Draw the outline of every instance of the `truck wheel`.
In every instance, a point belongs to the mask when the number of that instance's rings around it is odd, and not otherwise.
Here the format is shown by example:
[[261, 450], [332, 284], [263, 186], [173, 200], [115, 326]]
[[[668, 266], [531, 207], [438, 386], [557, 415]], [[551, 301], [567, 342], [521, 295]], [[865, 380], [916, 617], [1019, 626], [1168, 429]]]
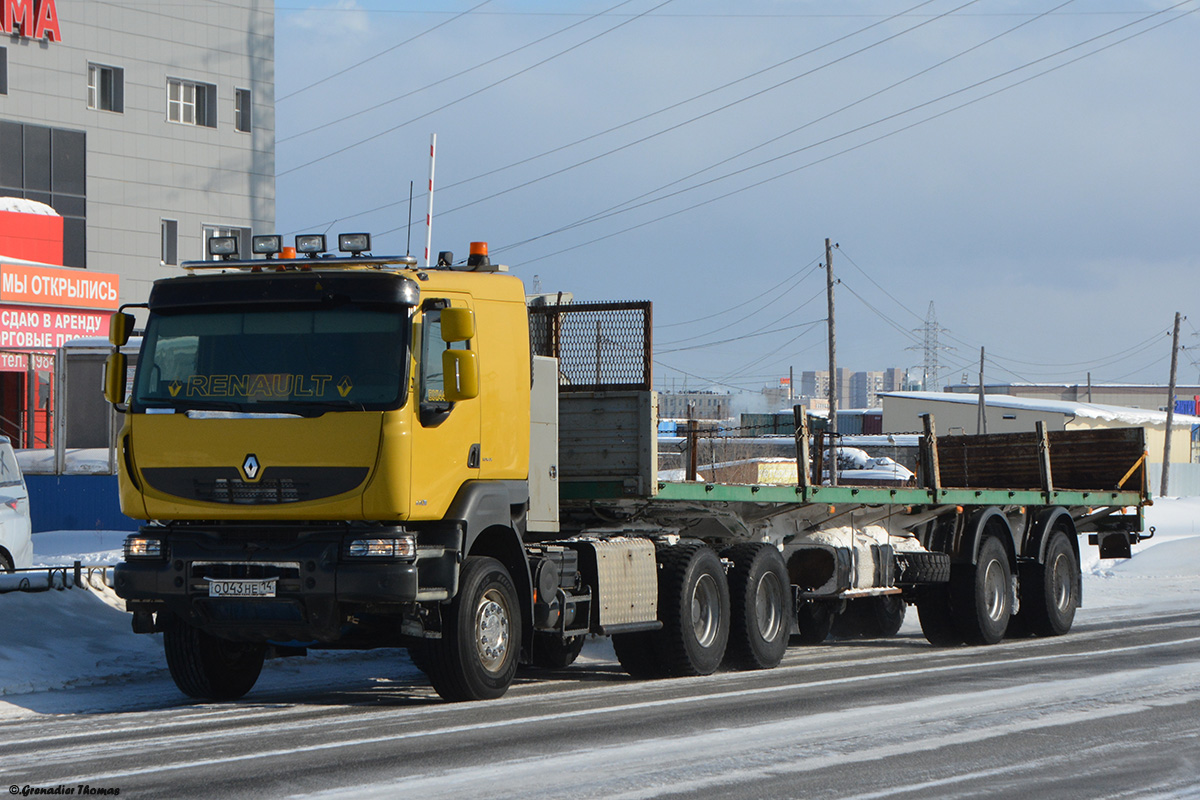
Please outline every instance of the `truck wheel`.
[[670, 676], [694, 676], [711, 674], [721, 665], [729, 638], [730, 622], [730, 595], [722, 565], [715, 552], [702, 543], [691, 543], [658, 549], [658, 562], [661, 567], [659, 593], [659, 617], [664, 627], [656, 638], [662, 667]]
[[423, 641], [410, 645], [406, 648], [411, 662], [419, 670], [427, 676], [430, 670], [430, 657], [428, 651], [428, 645]]
[[1051, 534], [1044, 564], [1031, 565], [1027, 580], [1022, 581], [1021, 617], [1028, 617], [1028, 625], [1033, 633], [1046, 636], [1063, 635], [1071, 629], [1076, 611], [1079, 606], [1081, 593], [1081, 573], [1078, 559], [1066, 533], [1058, 529]]
[[838, 638], [887, 638], [897, 634], [906, 616], [906, 604], [899, 595], [884, 595], [876, 597], [861, 598], [848, 601], [846, 610], [834, 620], [832, 634]]
[[950, 605], [951, 597], [947, 583], [925, 588], [916, 601], [919, 622], [924, 636], [930, 644], [940, 647], [959, 645], [963, 643], [964, 639], [957, 625]]
[[550, 633], [534, 633], [532, 648], [532, 666], [543, 669], [563, 669], [570, 666], [579, 656], [586, 638], [582, 635], [565, 638]]
[[1012, 607], [1012, 573], [1006, 549], [997, 537], [990, 535], [983, 540], [976, 565], [964, 568], [965, 575], [952, 577], [951, 590], [953, 595], [952, 604], [960, 631], [967, 642], [975, 644], [994, 644], [1002, 640], [1009, 624]]
[[521, 637], [521, 621], [519, 600], [511, 578], [502, 564], [493, 558], [473, 556], [464, 559], [460, 572], [459, 591], [444, 616], [442, 638], [428, 641], [428, 676], [435, 690], [444, 699], [452, 702], [498, 698], [504, 694], [512, 682], [517, 668]]
[[615, 654], [620, 665], [632, 678], [646, 679], [666, 676], [666, 671], [661, 668], [656, 648], [656, 639], [658, 632], [635, 632], [623, 634], [613, 634], [612, 639]]
[[6, 553], [0, 552], [0, 572], [7, 573], [11, 573], [15, 571], [13, 562]]
[[820, 644], [828, 638], [832, 630], [835, 614], [833, 607], [829, 603], [818, 601], [808, 601], [801, 604], [796, 610], [798, 632], [792, 637], [798, 644], [809, 645]]
[[740, 543], [723, 552], [722, 557], [733, 562], [728, 577], [731, 613], [727, 662], [742, 669], [769, 669], [779, 664], [787, 648], [792, 603], [790, 585], [785, 563], [777, 548], [765, 543]]
[[228, 641], [204, 632], [171, 614], [166, 616], [163, 632], [164, 649], [170, 673], [177, 687], [188, 696], [212, 700], [233, 700], [242, 697], [255, 685], [263, 666], [266, 648], [265, 644]]

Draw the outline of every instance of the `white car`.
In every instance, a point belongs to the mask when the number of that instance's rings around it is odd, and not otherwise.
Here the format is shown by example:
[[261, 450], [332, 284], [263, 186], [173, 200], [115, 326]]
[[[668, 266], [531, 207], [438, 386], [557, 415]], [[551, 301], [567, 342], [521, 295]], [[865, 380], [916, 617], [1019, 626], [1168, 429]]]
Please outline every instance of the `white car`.
[[0, 572], [10, 572], [14, 569], [31, 568], [33, 552], [31, 537], [31, 523], [27, 488], [10, 441], [7, 437], [0, 436]]

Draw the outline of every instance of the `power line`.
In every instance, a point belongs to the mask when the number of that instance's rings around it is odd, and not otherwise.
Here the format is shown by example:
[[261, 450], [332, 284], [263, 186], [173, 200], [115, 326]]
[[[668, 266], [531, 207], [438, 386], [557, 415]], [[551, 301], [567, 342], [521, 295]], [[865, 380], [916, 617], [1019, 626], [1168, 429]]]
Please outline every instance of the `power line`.
[[[443, 214], [450, 214], [559, 175], [646, 142], [731, 108], [775, 90], [872, 49], [980, 1], [969, 0], [961, 5], [942, 14], [839, 57], [782, 81], [695, 116], [599, 154], [516, 185], [446, 210]], [[856, 34], [850, 34], [816, 49], [821, 49]]]
[[[768, 177], [742, 187], [643, 222], [522, 262], [527, 265], [577, 249], [659, 222], [780, 179], [912, 129], [1017, 87], [1176, 21], [1197, 12], [1191, 9], [1177, 16], [1136, 32], [1084, 54], [1002, 87], [888, 132], [788, 170], [777, 172]], [[1012, 73], [1019, 70], [1090, 43], [1130, 26], [1175, 9], [1195, 0], [1184, 0], [1167, 9], [1148, 15], [1135, 22], [1113, 30], [972, 85], [874, 122], [817, 143], [822, 144], [868, 128]], [[495, 249], [497, 252], [528, 244], [550, 235], [549, 233]], [[817, 146], [810, 145], [753, 166], [758, 167]], [[751, 167], [705, 182], [702, 186], [733, 175], [748, 171]]]
[[651, 9], [615, 25], [533, 64], [508, 75], [428, 112], [407, 119], [403, 122], [385, 130], [294, 167], [278, 172], [277, 177], [283, 176], [325, 160], [400, 129], [480, 94], [588, 44], [644, 16], [652, 11], [674, 2], [674, 0], [665, 0]]
[[[898, 13], [839, 37], [809, 50], [748, 74], [742, 77], [668, 105], [649, 113], [546, 151], [444, 186], [441, 191], [447, 191], [540, 159], [617, 131], [683, 106], [779, 68], [847, 40], [931, 3], [937, 0], [923, 0], [905, 11]], [[398, 205], [400, 200], [362, 213], [370, 213]], [[448, 214], [467, 206], [460, 206], [441, 213]], [[692, 122], [703, 117], [695, 117]], [[716, 113], [718, 109], [707, 113]]]
[[284, 101], [377, 59], [418, 39], [475, 11], [491, 2], [491, 0], [484, 0], [475, 6], [457, 14], [397, 44], [345, 68], [324, 77], [308, 85], [276, 99], [276, 103]]
[[477, 70], [541, 43], [609, 13], [634, 0], [623, 0], [616, 5], [559, 29], [551, 33], [468, 68], [364, 109], [295, 134], [277, 139], [275, 143], [280, 144], [349, 120], [399, 101], [406, 98]]

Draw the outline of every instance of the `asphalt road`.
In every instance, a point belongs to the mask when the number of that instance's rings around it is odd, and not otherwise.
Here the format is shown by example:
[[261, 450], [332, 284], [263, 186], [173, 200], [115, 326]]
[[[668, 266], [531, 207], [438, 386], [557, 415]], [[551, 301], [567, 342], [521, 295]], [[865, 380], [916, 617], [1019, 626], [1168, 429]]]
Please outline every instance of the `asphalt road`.
[[1080, 619], [1071, 634], [1060, 638], [1011, 640], [993, 647], [936, 649], [908, 628], [897, 638], [792, 648], [778, 669], [683, 680], [635, 681], [601, 658], [554, 673], [524, 672], [505, 698], [487, 703], [445, 705], [418, 679], [362, 678], [259, 687], [238, 704], [191, 704], [161, 687], [142, 695], [130, 684], [88, 690], [88, 711], [41, 714], [0, 723], [0, 781], [16, 787], [118, 789], [121, 797], [227, 798], [301, 796], [419, 798], [703, 797], [707, 798], [1146, 797], [1200, 797], [1200, 611], [1142, 619], [1129, 610]]

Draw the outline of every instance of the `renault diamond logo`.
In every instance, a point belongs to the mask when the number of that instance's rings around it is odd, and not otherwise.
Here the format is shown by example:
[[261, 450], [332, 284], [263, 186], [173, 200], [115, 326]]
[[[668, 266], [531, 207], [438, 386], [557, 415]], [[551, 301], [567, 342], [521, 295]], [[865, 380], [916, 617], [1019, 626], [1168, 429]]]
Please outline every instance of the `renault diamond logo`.
[[247, 479], [254, 480], [257, 476], [260, 469], [260, 464], [255, 454], [248, 454], [242, 465], [242, 470]]

